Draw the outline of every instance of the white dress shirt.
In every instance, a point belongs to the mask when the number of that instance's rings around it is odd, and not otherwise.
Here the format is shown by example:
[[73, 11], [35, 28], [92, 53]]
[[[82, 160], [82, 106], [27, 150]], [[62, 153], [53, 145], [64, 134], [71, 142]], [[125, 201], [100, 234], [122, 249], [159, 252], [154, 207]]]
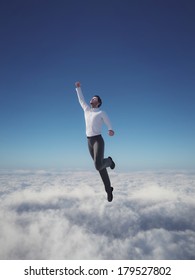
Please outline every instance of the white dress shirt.
[[101, 133], [103, 123], [105, 123], [108, 129], [108, 130], [112, 130], [111, 122], [110, 121], [106, 113], [98, 108], [93, 108], [88, 105], [85, 101], [81, 88], [79, 87], [80, 88], [76, 88], [76, 90], [79, 102], [84, 111], [85, 120], [86, 126], [86, 133], [87, 137], [91, 137], [93, 136], [100, 135]]

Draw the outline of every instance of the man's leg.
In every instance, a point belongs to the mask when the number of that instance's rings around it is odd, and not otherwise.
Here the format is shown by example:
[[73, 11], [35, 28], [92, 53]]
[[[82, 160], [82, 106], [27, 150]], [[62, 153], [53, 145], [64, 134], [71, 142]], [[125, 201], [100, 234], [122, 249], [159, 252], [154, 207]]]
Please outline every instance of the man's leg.
[[105, 190], [107, 193], [110, 191], [111, 185], [108, 173], [106, 168], [101, 170], [100, 169], [99, 173], [104, 184]]
[[106, 168], [99, 171], [101, 177], [104, 184], [105, 190], [107, 194], [107, 199], [110, 203], [113, 199], [113, 187], [111, 187], [111, 185], [107, 170]]
[[105, 159], [104, 158], [104, 141], [102, 137], [100, 137], [102, 136], [98, 137], [96, 142], [94, 144], [93, 150], [94, 156], [94, 160], [97, 171], [98, 170], [104, 184], [105, 190], [107, 193], [107, 198], [109, 202], [111, 202], [113, 198], [113, 193], [112, 195], [113, 189], [111, 186], [111, 185], [108, 173], [106, 167], [109, 167], [111, 164], [112, 163], [109, 158]]
[[94, 160], [94, 155], [93, 146], [93, 142], [91, 138], [88, 138], [88, 146], [89, 152], [93, 160]]
[[104, 141], [102, 137], [101, 136], [97, 136], [97, 137], [88, 138], [88, 146], [90, 154], [93, 159], [97, 170], [98, 170], [104, 184], [105, 190], [107, 193], [108, 197], [108, 201], [111, 202], [113, 198], [113, 197], [112, 193], [113, 189], [111, 186], [110, 180], [109, 177], [107, 170], [104, 166], [108, 167], [111, 163], [109, 157], [108, 159], [104, 159]]
[[97, 170], [100, 171], [106, 168], [111, 166], [112, 162], [112, 159], [110, 157], [105, 159], [104, 158], [104, 141], [102, 137], [103, 136], [97, 136], [96, 141], [94, 141], [93, 147], [94, 159], [94, 163]]

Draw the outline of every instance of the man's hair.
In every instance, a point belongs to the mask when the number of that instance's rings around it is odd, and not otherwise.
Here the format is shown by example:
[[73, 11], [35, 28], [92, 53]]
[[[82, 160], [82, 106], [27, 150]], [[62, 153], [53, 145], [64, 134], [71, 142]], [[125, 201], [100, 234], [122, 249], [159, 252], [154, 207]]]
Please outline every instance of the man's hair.
[[95, 95], [93, 96], [98, 98], [98, 104], [99, 102], [98, 108], [102, 105], [102, 101], [100, 97], [97, 95]]

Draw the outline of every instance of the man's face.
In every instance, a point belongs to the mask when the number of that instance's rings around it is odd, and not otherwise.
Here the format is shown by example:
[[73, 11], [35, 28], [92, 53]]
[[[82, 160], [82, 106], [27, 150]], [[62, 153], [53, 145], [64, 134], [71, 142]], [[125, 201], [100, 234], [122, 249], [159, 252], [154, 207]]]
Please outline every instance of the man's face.
[[97, 108], [99, 104], [98, 99], [97, 97], [92, 97], [92, 100], [91, 98], [90, 103], [93, 108]]

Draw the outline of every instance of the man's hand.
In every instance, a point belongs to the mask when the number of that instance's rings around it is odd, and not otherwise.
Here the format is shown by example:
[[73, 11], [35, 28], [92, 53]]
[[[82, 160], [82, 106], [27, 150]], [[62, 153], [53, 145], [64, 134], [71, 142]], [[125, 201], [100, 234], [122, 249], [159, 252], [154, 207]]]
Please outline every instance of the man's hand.
[[109, 136], [113, 136], [114, 135], [114, 131], [113, 130], [109, 130], [108, 132]]
[[75, 84], [76, 88], [82, 87], [81, 86], [80, 82], [76, 82]]

